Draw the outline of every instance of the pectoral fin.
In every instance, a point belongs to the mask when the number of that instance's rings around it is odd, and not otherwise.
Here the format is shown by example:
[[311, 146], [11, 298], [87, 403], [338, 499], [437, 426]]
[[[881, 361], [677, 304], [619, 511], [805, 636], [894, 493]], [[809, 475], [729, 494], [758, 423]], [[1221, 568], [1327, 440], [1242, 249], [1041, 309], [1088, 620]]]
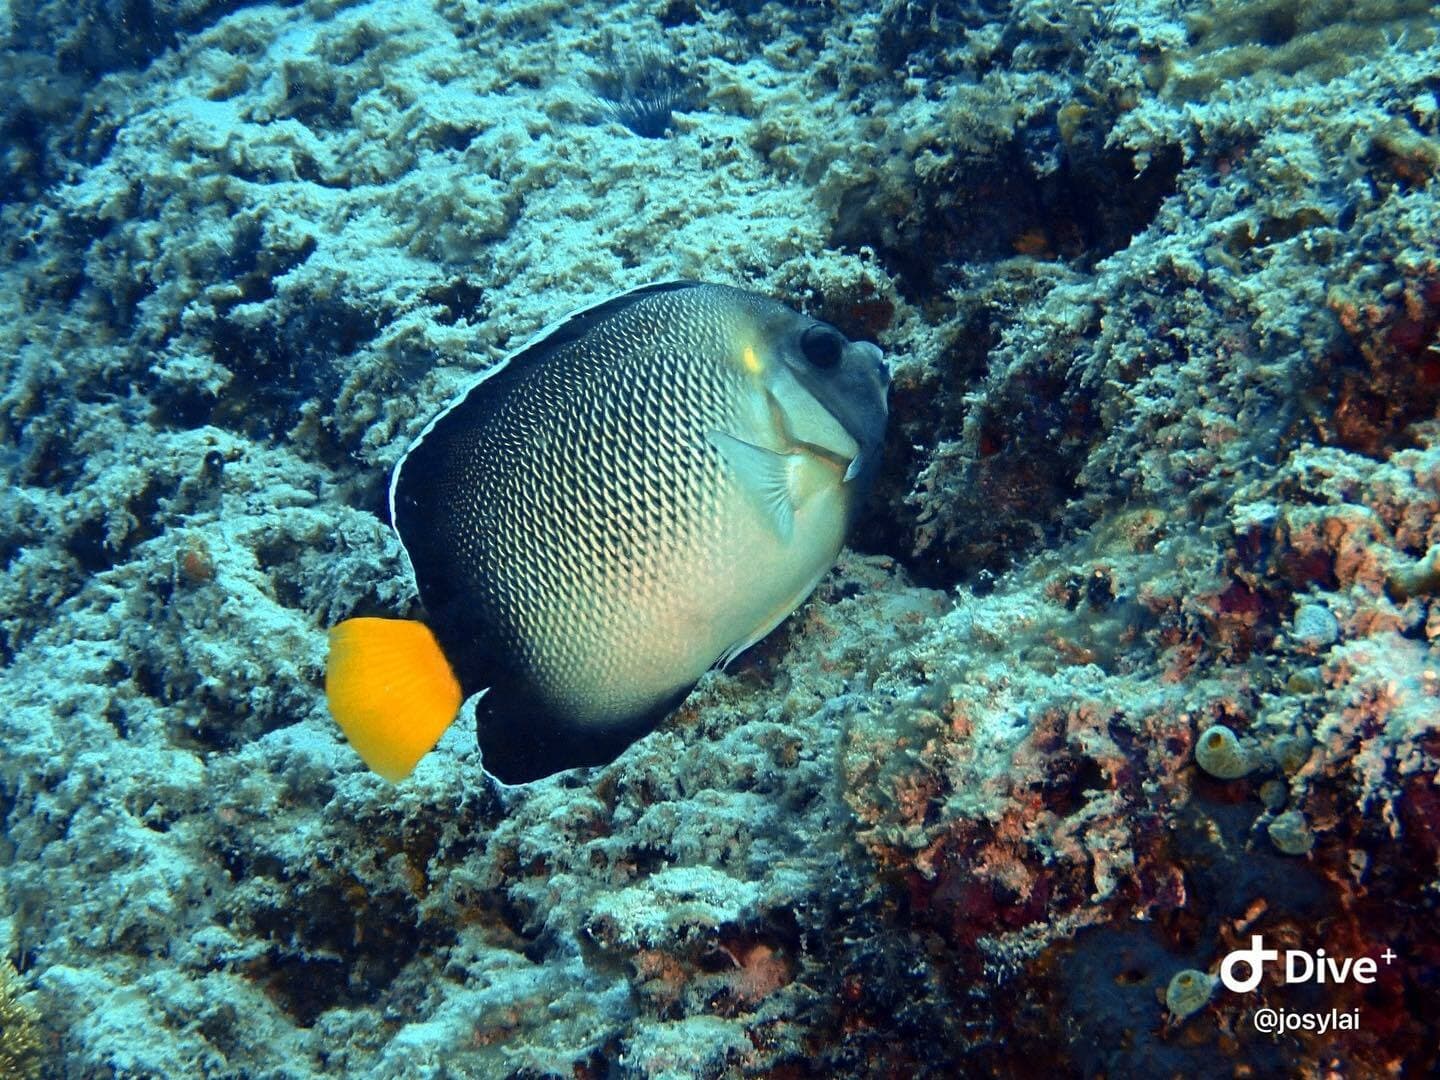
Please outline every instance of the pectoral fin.
[[782, 541], [788, 542], [793, 536], [795, 515], [794, 474], [796, 455], [785, 455], [741, 440], [723, 431], [713, 430], [707, 433], [707, 439], [734, 470], [743, 488]]

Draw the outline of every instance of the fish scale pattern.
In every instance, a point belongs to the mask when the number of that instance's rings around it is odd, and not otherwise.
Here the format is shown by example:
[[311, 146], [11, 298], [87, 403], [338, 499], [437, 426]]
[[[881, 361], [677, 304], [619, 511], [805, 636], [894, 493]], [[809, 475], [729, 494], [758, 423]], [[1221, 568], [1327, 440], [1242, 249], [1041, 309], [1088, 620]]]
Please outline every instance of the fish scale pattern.
[[[535, 358], [523, 353], [439, 421], [402, 469], [401, 498], [414, 500], [416, 512], [400, 514], [401, 533], [423, 583], [444, 581], [424, 597], [428, 607], [444, 604], [441, 589], [466, 598], [466, 618], [491, 629], [525, 683], [537, 690], [547, 707], [571, 716], [601, 719], [630, 716], [673, 660], [664, 644], [651, 641], [655, 628], [684, 622], [693, 603], [680, 585], [724, 557], [726, 507], [742, 496], [704, 433], [735, 426], [746, 386], [734, 360], [747, 323], [744, 311], [704, 313], [729, 298], [702, 287], [651, 296], [608, 318], [582, 339]], [[417, 542], [413, 520], [435, 529], [439, 544]], [[440, 567], [429, 552], [449, 549], [465, 556]]]

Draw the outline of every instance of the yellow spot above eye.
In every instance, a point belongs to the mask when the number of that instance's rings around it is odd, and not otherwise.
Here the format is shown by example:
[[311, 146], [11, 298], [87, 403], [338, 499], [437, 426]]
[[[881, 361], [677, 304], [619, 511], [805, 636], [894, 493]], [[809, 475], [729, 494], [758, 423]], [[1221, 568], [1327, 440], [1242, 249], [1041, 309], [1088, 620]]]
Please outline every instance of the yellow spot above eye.
[[764, 365], [753, 346], [745, 345], [742, 351], [741, 358], [742, 364], [746, 371], [753, 375], [758, 375], [763, 371]]

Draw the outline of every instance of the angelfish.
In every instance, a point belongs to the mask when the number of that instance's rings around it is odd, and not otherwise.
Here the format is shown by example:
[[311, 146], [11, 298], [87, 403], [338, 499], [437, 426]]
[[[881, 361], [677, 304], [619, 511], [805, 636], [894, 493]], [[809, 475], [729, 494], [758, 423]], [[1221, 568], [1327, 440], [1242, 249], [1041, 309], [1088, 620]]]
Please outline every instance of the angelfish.
[[806, 598], [834, 563], [879, 462], [887, 415], [888, 374], [879, 349], [762, 295], [721, 285], [679, 281], [642, 286], [570, 314], [484, 374], [426, 425], [395, 467], [390, 488], [391, 520], [413, 570], [425, 621], [355, 617], [330, 630], [326, 688], [330, 710], [365, 763], [392, 782], [408, 775], [474, 693], [483, 768], [505, 783], [524, 783], [568, 768], [608, 763], [680, 703], [708, 667], [726, 663], [774, 629]]

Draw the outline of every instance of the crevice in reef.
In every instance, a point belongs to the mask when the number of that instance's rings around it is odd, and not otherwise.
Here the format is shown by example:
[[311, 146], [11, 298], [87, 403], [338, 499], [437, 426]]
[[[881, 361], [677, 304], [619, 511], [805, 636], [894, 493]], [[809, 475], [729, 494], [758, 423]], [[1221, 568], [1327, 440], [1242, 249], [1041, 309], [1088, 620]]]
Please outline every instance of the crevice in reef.
[[[1131, 153], [1103, 146], [1104, 131], [1083, 128], [1064, 139], [1053, 122], [1022, 131], [1008, 146], [982, 158], [963, 159], [923, 181], [911, 178], [908, 190], [859, 189], [837, 212], [831, 243], [847, 249], [873, 248], [905, 297], [919, 304], [938, 299], [958, 285], [965, 266], [992, 263], [1019, 255], [1045, 260], [1060, 259], [1083, 271], [1123, 248], [1150, 224], [1165, 198], [1174, 193], [1182, 162], [1180, 148], [1172, 146], [1154, 154], [1138, 176]], [[901, 206], [899, 215], [881, 210]]]

